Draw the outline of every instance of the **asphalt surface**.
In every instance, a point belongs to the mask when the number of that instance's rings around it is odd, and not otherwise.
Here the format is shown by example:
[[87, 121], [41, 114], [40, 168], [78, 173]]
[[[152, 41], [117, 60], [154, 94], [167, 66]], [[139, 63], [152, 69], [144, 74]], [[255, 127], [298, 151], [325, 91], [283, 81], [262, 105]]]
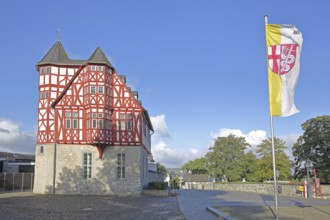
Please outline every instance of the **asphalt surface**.
[[[3, 220], [37, 219], [35, 220], [50, 219], [116, 219], [131, 220], [129, 219], [154, 220], [160, 219], [169, 220], [213, 220], [220, 219], [205, 208], [207, 207], [224, 208], [229, 209], [234, 213], [239, 211], [241, 219], [265, 219], [263, 218], [244, 218], [256, 210], [262, 210], [269, 211], [269, 207], [274, 207], [274, 203], [273, 196], [253, 193], [235, 192], [208, 190], [176, 190], [176, 197], [134, 196], [94, 196], [72, 195], [37, 195], [29, 192], [23, 193], [0, 193], [0, 219]], [[288, 197], [278, 196], [278, 203], [279, 207], [285, 207], [290, 210], [290, 218], [279, 215], [279, 219], [318, 219], [316, 220], [330, 219], [330, 213], [326, 207], [330, 207], [330, 200], [314, 199], [307, 199], [292, 197]], [[310, 208], [312, 208], [313, 213], [309, 213]]]
[[180, 211], [178, 202], [176, 197], [163, 197], [141, 196], [127, 196], [123, 197], [113, 196], [93, 196], [71, 195], [36, 195], [29, 193], [16, 193], [16, 195], [0, 195], [0, 220], [27, 220], [31, 219], [36, 220], [41, 220], [45, 219], [49, 220], [68, 219], [72, 220], [77, 219], [93, 219], [97, 220], [110, 219], [131, 220], [132, 219], [143, 220], [147, 219], [154, 220], [161, 219], [178, 220], [182, 220], [186, 219]]

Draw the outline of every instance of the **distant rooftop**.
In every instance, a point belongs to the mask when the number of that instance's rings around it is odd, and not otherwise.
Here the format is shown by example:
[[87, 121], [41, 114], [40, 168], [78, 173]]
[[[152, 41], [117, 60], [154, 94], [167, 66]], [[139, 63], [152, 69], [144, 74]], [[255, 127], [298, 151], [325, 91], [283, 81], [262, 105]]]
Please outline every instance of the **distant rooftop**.
[[5, 159], [5, 160], [13, 162], [14, 161], [35, 161], [35, 156], [33, 155], [26, 154], [14, 153], [4, 152], [0, 152], [0, 159]]

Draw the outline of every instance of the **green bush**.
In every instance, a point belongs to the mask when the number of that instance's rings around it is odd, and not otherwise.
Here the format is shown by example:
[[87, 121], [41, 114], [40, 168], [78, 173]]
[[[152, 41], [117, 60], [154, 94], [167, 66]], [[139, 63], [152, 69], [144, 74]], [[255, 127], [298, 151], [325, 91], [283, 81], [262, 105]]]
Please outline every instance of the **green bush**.
[[167, 182], [155, 181], [153, 182], [151, 182], [148, 184], [148, 188], [146, 189], [151, 190], [166, 190], [168, 188], [168, 184]]

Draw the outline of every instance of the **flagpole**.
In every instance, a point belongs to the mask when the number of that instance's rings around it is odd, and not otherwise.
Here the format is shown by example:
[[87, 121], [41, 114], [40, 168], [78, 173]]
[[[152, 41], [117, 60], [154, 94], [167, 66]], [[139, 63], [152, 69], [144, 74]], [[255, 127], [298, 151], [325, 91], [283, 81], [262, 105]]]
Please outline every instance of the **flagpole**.
[[[273, 121], [273, 117], [270, 112], [270, 119], [271, 133], [272, 151], [273, 168], [273, 172], [274, 188], [274, 193], [275, 205], [276, 213], [275, 211], [276, 216], [276, 220], [278, 220], [278, 214], [279, 216], [278, 209], [277, 191], [277, 185], [276, 168], [275, 152], [274, 141], [274, 130]], [[265, 21], [265, 25], [269, 24], [268, 23], [268, 17], [266, 14], [264, 17]], [[268, 62], [267, 65], [268, 67]]]

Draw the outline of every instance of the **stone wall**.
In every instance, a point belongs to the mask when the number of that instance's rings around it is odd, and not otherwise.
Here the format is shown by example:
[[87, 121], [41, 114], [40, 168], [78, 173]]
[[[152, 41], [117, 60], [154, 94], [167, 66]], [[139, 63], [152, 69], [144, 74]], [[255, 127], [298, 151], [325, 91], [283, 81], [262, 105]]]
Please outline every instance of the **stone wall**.
[[[78, 145], [56, 144], [57, 155], [56, 160], [56, 175], [55, 194], [91, 194], [96, 195], [105, 194], [118, 195], [141, 194], [143, 187], [148, 184], [148, 178], [147, 167], [141, 163], [147, 160], [147, 153], [143, 147], [139, 146], [109, 146], [105, 148], [102, 158], [99, 158], [97, 148], [89, 145]], [[54, 145], [44, 145], [44, 153], [38, 153], [38, 145], [36, 148], [36, 168], [34, 192], [43, 194], [52, 193], [53, 179], [53, 171]], [[92, 178], [88, 179], [84, 179], [83, 159], [85, 153], [92, 153]], [[117, 153], [125, 153], [125, 171], [126, 175], [124, 179], [117, 179]]]
[[[35, 193], [46, 194], [51, 194], [52, 192], [53, 185], [54, 155], [54, 144], [45, 144], [41, 145], [37, 145], [36, 147], [35, 154], [35, 168], [34, 187], [33, 192]], [[41, 153], [40, 149], [42, 147], [43, 151]]]
[[159, 181], [164, 182], [164, 175], [160, 173], [152, 171], [149, 170], [148, 174], [149, 180], [149, 182]]
[[[256, 184], [250, 184], [246, 183], [242, 184], [230, 183], [213, 183], [209, 182], [211, 183], [202, 183], [194, 184], [194, 189], [220, 190], [229, 191], [252, 192], [258, 193], [261, 194], [268, 194], [273, 195], [274, 193], [274, 185], [272, 184], [262, 184], [264, 183]], [[302, 197], [302, 193], [298, 191], [297, 190], [297, 186], [299, 186], [302, 184], [278, 184], [278, 185], [281, 189], [281, 193], [279, 193], [279, 195], [296, 197]], [[330, 185], [321, 185], [322, 198], [329, 198], [330, 194]], [[315, 194], [314, 187], [312, 187], [312, 197], [315, 197]]]

